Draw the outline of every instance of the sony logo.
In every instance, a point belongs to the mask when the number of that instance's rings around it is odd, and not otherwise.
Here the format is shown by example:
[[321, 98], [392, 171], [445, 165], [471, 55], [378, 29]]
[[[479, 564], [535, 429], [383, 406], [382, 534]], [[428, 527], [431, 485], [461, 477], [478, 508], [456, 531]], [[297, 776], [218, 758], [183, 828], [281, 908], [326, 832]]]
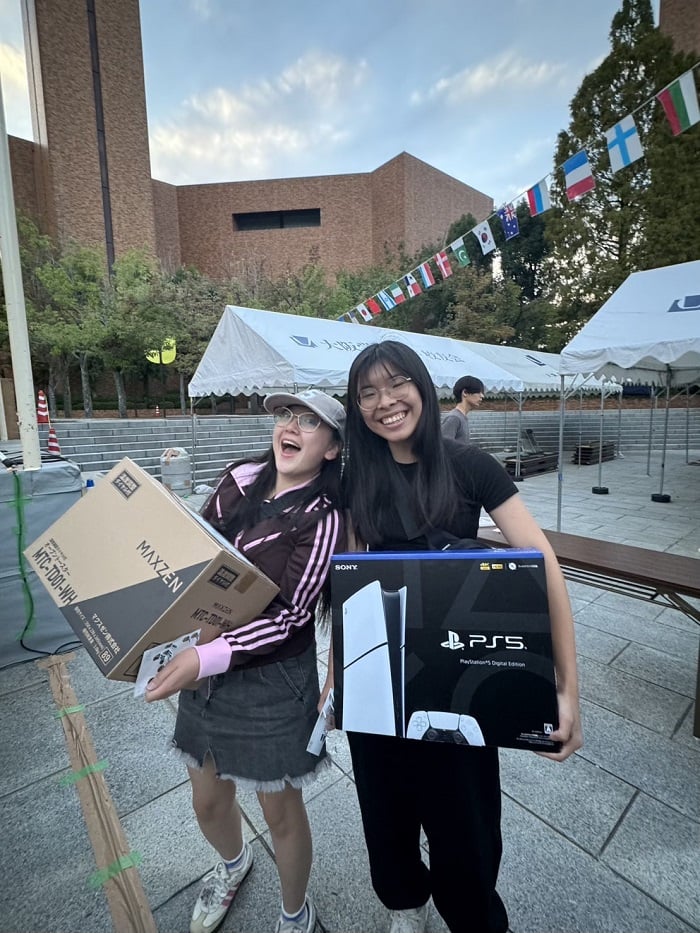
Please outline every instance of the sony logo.
[[489, 649], [502, 648], [514, 650], [525, 650], [526, 647], [522, 636], [499, 635], [494, 635], [489, 639], [486, 635], [474, 634], [468, 635], [469, 647], [481, 647]]
[[339, 570], [343, 571], [350, 570], [358, 570], [358, 564], [335, 564], [335, 570]]

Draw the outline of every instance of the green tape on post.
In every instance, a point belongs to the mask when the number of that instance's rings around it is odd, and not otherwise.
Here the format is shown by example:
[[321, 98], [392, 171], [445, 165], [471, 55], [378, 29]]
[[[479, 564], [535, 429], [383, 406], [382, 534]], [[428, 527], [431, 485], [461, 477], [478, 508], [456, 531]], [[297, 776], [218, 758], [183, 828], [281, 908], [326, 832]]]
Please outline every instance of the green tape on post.
[[62, 708], [54, 712], [54, 718], [61, 718], [64, 716], [74, 714], [85, 710], [85, 706], [81, 704], [75, 706]]
[[101, 772], [108, 767], [108, 762], [106, 759], [89, 765], [79, 771], [73, 772], [71, 774], [63, 776], [59, 781], [60, 786], [68, 786], [89, 775], [89, 774]]
[[127, 855], [122, 856], [110, 865], [95, 872], [89, 879], [89, 885], [94, 889], [99, 888], [109, 880], [128, 868], [136, 867], [142, 863], [142, 858], [139, 852], [132, 852]]

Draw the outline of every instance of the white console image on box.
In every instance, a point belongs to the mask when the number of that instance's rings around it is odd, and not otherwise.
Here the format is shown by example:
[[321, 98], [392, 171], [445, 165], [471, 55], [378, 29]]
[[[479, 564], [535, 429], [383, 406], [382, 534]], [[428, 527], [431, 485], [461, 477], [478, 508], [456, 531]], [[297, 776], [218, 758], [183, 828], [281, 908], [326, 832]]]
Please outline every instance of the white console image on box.
[[406, 732], [406, 738], [431, 741], [439, 741], [457, 744], [475, 746], [485, 746], [485, 740], [477, 720], [471, 716], [454, 712], [434, 711], [416, 711], [411, 715]]
[[352, 595], [343, 603], [342, 612], [343, 656], [343, 711], [342, 728], [346, 730], [404, 736], [404, 675], [406, 586], [394, 591], [383, 590], [379, 581], [373, 581]]

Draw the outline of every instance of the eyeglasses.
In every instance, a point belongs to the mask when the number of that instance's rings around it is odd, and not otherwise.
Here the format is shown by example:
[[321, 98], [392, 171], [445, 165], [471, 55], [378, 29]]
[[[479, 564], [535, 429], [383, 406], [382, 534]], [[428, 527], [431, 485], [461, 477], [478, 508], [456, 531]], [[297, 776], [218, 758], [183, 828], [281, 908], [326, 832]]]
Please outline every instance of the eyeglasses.
[[404, 398], [408, 392], [409, 387], [412, 382], [411, 378], [401, 375], [395, 375], [389, 379], [385, 385], [379, 388], [372, 386], [368, 386], [361, 389], [358, 394], [357, 399], [358, 406], [364, 411], [372, 411], [377, 407], [380, 401], [381, 393], [384, 391], [390, 400], [399, 400]]
[[311, 433], [315, 431], [320, 427], [322, 420], [317, 414], [309, 411], [305, 411], [298, 414], [293, 413], [288, 407], [276, 408], [273, 414], [275, 425], [283, 427], [290, 425], [294, 418], [296, 420], [300, 431], [307, 433]]

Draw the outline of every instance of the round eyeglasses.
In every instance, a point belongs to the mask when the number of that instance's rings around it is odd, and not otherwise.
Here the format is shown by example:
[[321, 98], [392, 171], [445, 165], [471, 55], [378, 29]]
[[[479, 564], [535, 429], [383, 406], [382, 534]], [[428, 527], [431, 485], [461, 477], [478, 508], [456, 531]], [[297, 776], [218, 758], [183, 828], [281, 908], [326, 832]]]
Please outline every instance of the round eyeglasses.
[[411, 378], [401, 375], [395, 375], [388, 380], [384, 386], [380, 387], [368, 386], [361, 389], [358, 394], [357, 399], [358, 406], [364, 411], [373, 411], [379, 404], [382, 392], [386, 393], [387, 397], [391, 400], [399, 400], [405, 397], [412, 382]]
[[296, 419], [300, 432], [311, 433], [315, 431], [320, 427], [322, 420], [318, 415], [310, 411], [306, 411], [296, 414], [286, 407], [276, 408], [273, 414], [275, 425], [283, 427], [289, 426], [294, 419]]

